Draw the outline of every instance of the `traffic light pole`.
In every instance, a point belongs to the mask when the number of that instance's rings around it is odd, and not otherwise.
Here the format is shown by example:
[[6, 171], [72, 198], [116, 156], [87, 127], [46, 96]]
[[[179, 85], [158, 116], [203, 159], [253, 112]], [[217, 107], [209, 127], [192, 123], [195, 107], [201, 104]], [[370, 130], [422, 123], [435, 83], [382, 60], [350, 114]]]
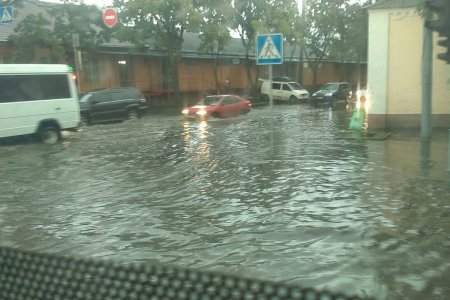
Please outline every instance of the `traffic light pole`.
[[431, 100], [432, 92], [432, 52], [433, 48], [432, 39], [432, 31], [425, 26], [424, 27], [423, 49], [422, 66], [422, 103], [421, 126], [421, 140], [428, 140], [431, 136], [432, 119], [431, 121], [432, 112], [431, 110], [432, 108]]
[[79, 95], [81, 91], [80, 88], [80, 73], [78, 57], [78, 53], [77, 49], [79, 46], [79, 35], [77, 34], [73, 34], [72, 37], [72, 41], [75, 65], [76, 69], [77, 80], [76, 80], [78, 92]]

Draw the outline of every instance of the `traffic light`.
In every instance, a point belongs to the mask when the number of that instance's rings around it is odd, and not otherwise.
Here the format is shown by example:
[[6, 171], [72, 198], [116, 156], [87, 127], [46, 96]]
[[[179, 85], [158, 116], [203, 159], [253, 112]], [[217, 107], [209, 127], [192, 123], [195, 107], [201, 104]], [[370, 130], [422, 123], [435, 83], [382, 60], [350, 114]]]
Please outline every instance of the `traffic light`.
[[437, 54], [437, 59], [443, 60], [450, 64], [450, 4], [450, 0], [427, 0], [425, 3], [427, 8], [437, 16], [437, 18], [430, 20], [425, 21], [425, 26], [431, 30], [439, 33], [438, 45], [442, 46], [446, 48], [446, 52]]

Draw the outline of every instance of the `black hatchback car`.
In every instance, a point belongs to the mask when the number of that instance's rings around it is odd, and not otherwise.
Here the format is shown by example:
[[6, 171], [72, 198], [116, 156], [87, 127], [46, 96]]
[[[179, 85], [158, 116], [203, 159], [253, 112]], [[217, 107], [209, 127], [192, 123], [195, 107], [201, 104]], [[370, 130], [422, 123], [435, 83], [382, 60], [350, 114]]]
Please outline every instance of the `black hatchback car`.
[[310, 99], [313, 105], [324, 104], [334, 105], [340, 102], [342, 103], [346, 103], [350, 100], [351, 96], [351, 88], [348, 82], [335, 82], [333, 83], [328, 83], [323, 85], [319, 90], [314, 93]]
[[123, 121], [127, 119], [135, 119], [139, 118], [146, 113], [148, 108], [146, 99], [142, 93], [138, 89], [130, 87], [124, 87], [122, 88], [113, 88], [97, 90], [86, 93], [80, 100], [80, 110], [82, 122], [87, 125], [95, 123], [102, 123], [118, 121]]

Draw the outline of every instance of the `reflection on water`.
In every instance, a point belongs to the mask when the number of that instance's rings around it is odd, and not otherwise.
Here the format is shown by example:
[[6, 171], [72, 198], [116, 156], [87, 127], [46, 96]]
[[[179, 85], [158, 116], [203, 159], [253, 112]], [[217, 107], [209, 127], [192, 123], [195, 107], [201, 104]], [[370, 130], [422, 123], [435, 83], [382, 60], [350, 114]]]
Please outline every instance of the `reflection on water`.
[[161, 262], [190, 267], [219, 270], [256, 278], [269, 279], [382, 299], [443, 299], [449, 294], [450, 258], [449, 220], [450, 214], [450, 187], [446, 164], [448, 136], [439, 133], [427, 144], [422, 144], [415, 133], [397, 133], [386, 141], [348, 140], [346, 133], [351, 112], [345, 109], [311, 108], [307, 105], [297, 106], [280, 105], [273, 108], [254, 109], [250, 114], [236, 118], [186, 122], [180, 118], [154, 115], [134, 122], [87, 127], [82, 133], [68, 134], [62, 144], [51, 146], [34, 143], [1, 145], [0, 244], [40, 251], [86, 257], [100, 257], [123, 261]]

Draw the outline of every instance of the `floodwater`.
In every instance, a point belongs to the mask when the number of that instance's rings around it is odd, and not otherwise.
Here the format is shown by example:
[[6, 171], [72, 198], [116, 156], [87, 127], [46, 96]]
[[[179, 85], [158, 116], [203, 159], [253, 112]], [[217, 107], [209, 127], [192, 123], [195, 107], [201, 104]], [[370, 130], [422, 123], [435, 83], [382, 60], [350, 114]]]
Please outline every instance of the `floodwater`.
[[450, 296], [450, 177], [447, 171], [448, 131], [434, 131], [431, 143], [421, 143], [416, 132], [395, 132], [386, 140], [348, 139], [349, 112], [344, 109], [313, 108], [306, 105], [277, 105], [273, 107], [256, 108], [247, 115], [229, 119], [215, 119], [207, 122], [185, 121], [178, 115], [151, 114], [137, 121], [86, 127], [82, 132], [67, 134], [59, 145], [24, 142], [0, 146], [0, 245], [77, 257], [100, 258], [123, 262], [161, 262], [177, 266], [217, 271], [268, 280], [380, 299], [444, 299]]

